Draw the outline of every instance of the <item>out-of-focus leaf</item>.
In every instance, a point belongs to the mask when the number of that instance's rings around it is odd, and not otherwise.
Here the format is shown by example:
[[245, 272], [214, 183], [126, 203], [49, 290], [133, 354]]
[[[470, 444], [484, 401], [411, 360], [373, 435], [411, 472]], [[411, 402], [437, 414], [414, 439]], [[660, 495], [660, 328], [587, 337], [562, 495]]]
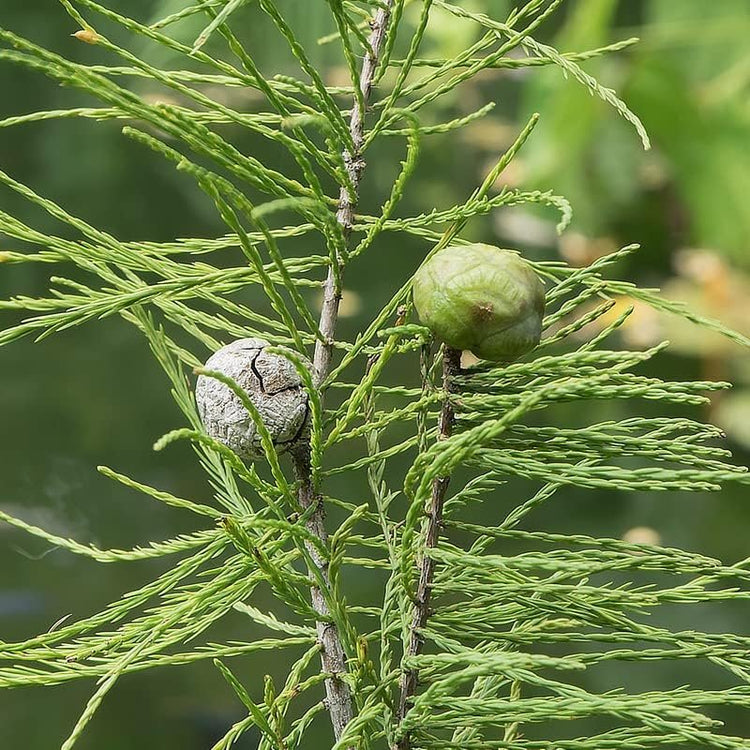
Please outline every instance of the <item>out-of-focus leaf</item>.
[[[750, 32], [750, 5], [744, 0], [724, 0], [712, 3], [708, 14], [705, 0], [651, 0], [645, 4], [645, 20], [642, 32], [643, 48], [651, 54], [658, 54], [661, 59], [680, 63], [685, 80], [699, 84], [717, 75], [736, 62], [747, 58], [747, 39]], [[685, 54], [689, 48], [689, 58]]]
[[643, 121], [656, 147], [654, 154], [643, 155], [625, 126], [598, 102], [570, 84], [560, 85], [556, 71], [546, 71], [527, 87], [527, 108], [543, 110], [546, 114], [524, 154], [526, 173], [533, 183], [551, 185], [570, 199], [574, 209], [574, 228], [591, 237], [611, 233], [639, 200], [647, 208], [654, 188], [664, 189], [679, 202], [672, 211], [659, 206], [650, 216], [652, 237], [712, 248], [740, 264], [750, 264], [750, 149], [750, 108], [747, 104], [750, 87], [750, 62], [746, 47], [750, 31], [750, 5], [744, 0], [731, 0], [712, 4], [708, 14], [704, 0], [653, 0], [645, 3], [642, 28], [616, 29], [613, 3], [596, 0], [580, 0], [572, 5], [568, 20], [553, 42], [560, 49], [588, 47], [633, 34], [643, 39], [631, 56], [588, 61], [587, 69], [622, 92], [624, 98]]
[[[617, 197], [624, 201], [632, 194], [636, 183], [635, 168], [637, 162], [628, 152], [641, 150], [627, 125], [607, 116], [608, 107], [572, 81], [561, 83], [559, 70], [533, 72], [533, 79], [526, 88], [526, 107], [528, 111], [544, 111], [545, 115], [523, 154], [529, 180], [535, 185], [551, 185], [570, 199], [574, 210], [573, 226], [590, 235], [600, 234], [605, 228], [608, 216], [600, 210]], [[572, 7], [572, 11], [554, 43], [561, 50], [593, 48], [608, 43], [617, 3], [610, 0], [583, 0]], [[604, 60], [595, 59], [585, 64], [586, 71], [611, 86]], [[607, 195], [607, 201], [591, 200], [594, 196]]]
[[727, 253], [739, 262], [749, 262], [748, 245], [750, 241], [750, 158], [750, 119], [739, 110], [735, 103], [713, 107], [703, 106], [699, 92], [686, 86], [682, 71], [683, 65], [672, 67], [656, 58], [642, 60], [632, 80], [630, 99], [633, 105], [640, 113], [658, 148], [666, 156], [677, 193], [687, 206], [691, 241], [695, 244], [716, 248]]
[[750, 389], [745, 389], [732, 393], [726, 394], [719, 402], [713, 414], [718, 425], [734, 440], [743, 446], [750, 449]]

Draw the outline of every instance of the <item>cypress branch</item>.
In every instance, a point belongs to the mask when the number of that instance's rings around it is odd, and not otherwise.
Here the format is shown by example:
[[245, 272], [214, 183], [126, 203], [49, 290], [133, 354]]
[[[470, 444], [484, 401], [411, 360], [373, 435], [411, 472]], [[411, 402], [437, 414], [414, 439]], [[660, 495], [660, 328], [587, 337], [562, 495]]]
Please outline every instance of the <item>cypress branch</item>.
[[[426, 627], [430, 612], [431, 591], [436, 561], [429, 554], [437, 545], [443, 521], [443, 511], [445, 496], [450, 480], [450, 475], [436, 477], [433, 481], [431, 495], [425, 521], [424, 538], [422, 542], [422, 558], [419, 563], [419, 578], [413, 606], [408, 645], [405, 652], [405, 661], [420, 654], [423, 642], [422, 630]], [[450, 395], [455, 389], [455, 379], [460, 371], [461, 352], [446, 346], [443, 353], [443, 388], [445, 395], [439, 418], [438, 439], [443, 440], [450, 437], [455, 423], [455, 415]], [[397, 718], [400, 723], [405, 718], [409, 708], [408, 704], [415, 694], [418, 686], [418, 667], [408, 666], [402, 674]], [[394, 750], [410, 750], [411, 744], [408, 731], [397, 742]]]
[[[205, 474], [206, 488], [190, 500], [104, 467], [100, 472], [137, 496], [158, 501], [204, 525], [188, 535], [167, 534], [109, 550], [0, 512], [0, 520], [50, 546], [106, 564], [165, 557], [164, 572], [85, 618], [62, 618], [47, 632], [16, 643], [0, 642], [0, 687], [59, 684], [77, 679], [100, 682], [63, 747], [72, 749], [119, 678], [146, 669], [213, 659], [245, 711], [212, 749], [228, 750], [251, 728], [261, 732], [260, 749], [323, 746], [311, 733], [330, 716], [337, 750], [476, 748], [628, 750], [662, 746], [747, 748], [747, 740], [718, 725], [715, 707], [750, 708], [750, 637], [669, 624], [676, 607], [734, 607], [750, 597], [748, 566], [668, 547], [533, 528], [541, 506], [598, 492], [695, 491], [750, 483], [750, 473], [732, 463], [719, 429], [687, 417], [725, 383], [664, 381], [643, 369], [667, 344], [630, 352], [611, 342], [633, 311], [618, 312], [617, 297], [629, 297], [747, 345], [748, 339], [649, 290], [603, 276], [638, 247], [633, 244], [581, 268], [542, 259], [530, 264], [546, 286], [547, 313], [538, 349], [508, 364], [481, 363], [461, 371], [456, 350], [430, 355], [431, 330], [411, 317], [410, 278], [350, 341], [335, 338], [345, 265], [374, 250], [388, 257], [400, 237], [430, 256], [448, 245], [465, 245], [464, 228], [473, 220], [523, 203], [559, 212], [561, 232], [572, 218], [569, 203], [549, 190], [492, 189], [535, 128], [535, 114], [465, 202], [398, 210], [423, 150], [491, 111], [494, 101], [457, 113], [455, 93], [478, 75], [503, 76], [503, 70], [554, 66], [571, 76], [643, 132], [640, 123], [616, 95], [582, 70], [577, 63], [628, 47], [632, 39], [583, 52], [561, 52], [532, 38], [562, 0], [526, 0], [498, 19], [442, 1], [376, 0], [328, 0], [309, 9], [328, 23], [351, 85], [331, 87], [293, 27], [295, 14], [278, 1], [203, 0], [147, 25], [92, 0], [63, 0], [66, 11], [82, 28], [75, 38], [100, 47], [96, 66], [72, 61], [0, 28], [0, 62], [33, 70], [96, 98], [96, 105], [11, 114], [0, 121], [0, 131], [61, 119], [128, 121], [123, 135], [173, 166], [183, 180], [201, 188], [224, 225], [218, 237], [122, 241], [0, 170], [0, 184], [57, 226], [46, 232], [0, 210], [0, 232], [19, 246], [0, 251], [0, 263], [64, 264], [41, 297], [21, 295], [0, 302], [13, 318], [0, 335], [0, 345], [116, 316], [135, 326], [164, 372], [183, 419], [154, 445], [159, 450], [187, 440]], [[260, 337], [295, 367], [307, 394], [309, 439], [292, 453], [295, 486], [267, 434], [264, 457], [254, 464], [205, 430], [195, 404], [192, 373], [229, 339]], [[230, 27], [245, 13], [256, 16], [300, 67], [297, 75], [268, 73]], [[358, 211], [365, 154], [378, 137], [405, 139], [392, 158], [394, 179], [380, 188], [379, 211]], [[270, 649], [289, 649], [291, 667], [282, 682], [243, 686], [229, 659]], [[628, 669], [656, 663], [692, 669], [703, 663], [723, 676], [708, 689], [691, 676], [688, 688], [657, 681], [636, 693]], [[464, 48], [445, 58], [425, 39], [438, 13], [474, 30]], [[208, 629], [232, 612], [273, 634], [250, 643], [214, 643]], [[341, 474], [342, 497], [324, 497], [344, 518], [328, 537], [320, 482]], [[347, 582], [369, 576], [371, 599], [347, 607]], [[142, 41], [179, 60], [162, 68], [135, 52]], [[226, 373], [206, 368], [258, 418], [248, 396]], [[167, 90], [180, 101], [158, 103], [137, 93], [142, 84]], [[252, 90], [252, 112], [230, 106], [236, 89]], [[252, 605], [261, 584], [275, 596], [271, 613]], [[369, 485], [370, 502], [346, 495], [346, 480]], [[232, 140], [242, 132], [273, 149], [250, 150]], [[617, 669], [618, 691], [598, 688], [605, 669]], [[420, 357], [421, 389], [400, 377]], [[321, 290], [325, 301], [317, 323], [306, 293]], [[325, 410], [322, 394], [335, 387], [338, 403]], [[458, 472], [468, 480], [447, 496]], [[178, 39], [194, 21], [189, 46]], [[312, 373], [303, 361], [314, 346]], [[366, 131], [368, 105], [377, 117]]]
[[[379, 53], [386, 37], [392, 0], [385, 0], [373, 18], [369, 44], [360, 75], [360, 96], [355, 97], [350, 123], [352, 147], [343, 154], [351, 186], [341, 188], [337, 218], [348, 241], [354, 222], [354, 211], [358, 198], [357, 191], [364, 167], [361, 150], [364, 144], [364, 108], [369, 100]], [[354, 709], [350, 686], [339, 676], [347, 673], [346, 656], [336, 624], [329, 621], [330, 610], [319, 588], [313, 585], [311, 592], [313, 607], [321, 617], [317, 624], [318, 637], [321, 644], [321, 661], [323, 671], [329, 675], [325, 682], [328, 709], [337, 741], [341, 737], [347, 725], [354, 718]], [[318, 327], [322, 338], [316, 342], [313, 364], [317, 385], [322, 384], [329, 372], [341, 295], [340, 269], [336, 266], [345, 260], [337, 254], [332, 259], [324, 287], [322, 308]], [[307, 523], [308, 530], [327, 546], [328, 538], [325, 522], [325, 511], [313, 479], [308, 455], [297, 453], [293, 457], [295, 471], [300, 483], [298, 498], [300, 506], [304, 509], [315, 507]], [[328, 563], [316, 550], [309, 550], [322, 577], [329, 583]]]

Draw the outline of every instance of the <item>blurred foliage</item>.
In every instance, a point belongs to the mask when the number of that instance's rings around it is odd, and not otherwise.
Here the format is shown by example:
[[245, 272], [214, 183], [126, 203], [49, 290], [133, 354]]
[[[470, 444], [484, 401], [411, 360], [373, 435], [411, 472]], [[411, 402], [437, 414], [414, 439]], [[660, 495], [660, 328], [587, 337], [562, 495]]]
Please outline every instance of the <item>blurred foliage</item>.
[[[483, 103], [482, 89], [491, 88], [498, 105], [492, 115], [473, 124], [449, 149], [441, 138], [425, 139], [422, 165], [403, 207], [404, 216], [451, 206], [472, 190], [491, 157], [511, 143], [518, 121], [537, 108], [545, 114], [522, 156], [502, 177], [514, 187], [552, 186], [574, 203], [574, 230], [557, 243], [552, 212], [532, 216], [505, 209], [471, 227], [474, 238], [497, 242], [498, 235], [536, 258], [562, 255], [578, 266], [610, 251], [620, 238], [641, 240], [646, 247], [629, 261], [628, 273], [664, 285], [667, 294], [747, 332], [747, 280], [735, 266], [749, 264], [750, 113], [746, 96], [750, 74], [747, 45], [750, 5], [744, 0], [568, 0], [566, 22], [546, 25], [544, 38], [564, 50], [593, 47], [636, 34], [642, 43], [616, 55], [584, 63], [585, 69], [622, 93], [649, 129], [656, 149], [644, 155], [634, 133], [604, 106], [554, 70], [486, 71], [475, 84], [444, 98], [445, 114], [464, 115]], [[93, 328], [72, 331], [40, 348], [25, 344], [2, 351], [2, 505], [57, 531], [111, 544], [128, 544], [131, 539], [192, 530], [179, 516], [156, 506], [134, 509], [131, 494], [111, 487], [88, 466], [108, 460], [180, 496], [191, 496], [201, 484], [190, 453], [163, 455], [156, 465], [145, 443], [173, 423], [177, 411], [163, 394], [161, 377], [138, 338], [123, 324], [112, 321]], [[2, 131], [0, 159], [4, 168], [121, 237], [212, 236], [220, 226], [198, 190], [119, 136], [120, 125], [65, 122]], [[727, 559], [747, 556], [743, 530], [750, 520], [744, 489], [727, 492], [721, 505], [681, 493], [655, 500], [646, 494], [561, 492], [560, 502], [542, 511], [542, 524], [568, 532], [624, 536], [627, 541], [679, 545]], [[115, 697], [82, 747], [128, 750], [137, 745], [203, 750], [235, 719], [234, 696], [210, 669], [136, 677]], [[115, 591], [127, 590], [158, 569], [147, 561], [139, 569], [93, 566], [30, 542], [5, 528], [0, 560], [7, 582], [21, 590], [46, 592], [36, 610], [27, 599], [0, 598], [0, 637], [7, 639], [46, 629], [63, 612], [87, 613]], [[627, 346], [650, 347], [653, 337], [670, 337], [680, 355], [663, 357], [652, 369], [657, 377], [728, 377], [750, 383], [747, 355], [671, 318], [654, 317], [647, 307], [623, 296], [613, 316], [635, 303], [637, 307], [621, 334]], [[50, 748], [86, 694], [76, 685], [45, 692], [4, 694], [0, 714], [0, 747]], [[71, 27], [58, 5], [48, 0], [2, 0], [0, 23], [80, 61], [97, 61], [100, 51], [67, 38]], [[2, 115], [79, 103], [83, 98], [20, 69], [0, 68]], [[339, 70], [333, 47], [316, 42], [331, 31], [324, 3], [278, 0], [318, 65], [328, 67], [326, 83], [335, 84]], [[388, 289], [380, 257], [365, 258], [347, 279], [347, 299], [358, 301], [341, 325], [347, 336], [376, 311]], [[476, 29], [437, 9], [422, 51], [428, 56], [449, 57], [477, 37]], [[735, 448], [750, 447], [750, 396], [743, 390], [714, 399], [712, 417], [730, 434]], [[291, 60], [283, 47], [267, 45], [267, 27], [246, 23], [248, 8], [237, 11], [243, 39], [267, 73], [281, 72]], [[744, 611], [674, 613], [678, 627], [745, 632]], [[383, 192], [393, 179], [399, 144], [372, 150], [364, 198]], [[0, 289], [38, 293], [46, 279], [41, 267], [2, 267]], [[187, 5], [179, 0], [112, 0], [107, 4], [148, 21]], [[399, 277], [409, 274], [418, 260], [414, 244], [403, 238], [389, 268]], [[514, 5], [508, 0], [465, 0], [464, 7], [498, 17]], [[656, 665], [642, 674], [644, 690], [662, 686], [674, 675]], [[188, 18], [175, 27], [184, 41], [192, 42], [203, 24]], [[171, 66], [161, 47], [133, 49], [156, 65]], [[595, 418], [627, 418], [625, 407], [590, 406]], [[252, 110], [252, 96], [240, 89], [231, 90], [232, 106]], [[278, 654], [270, 654], [260, 669], [283, 674], [287, 665]], [[226, 638], [248, 637], [245, 619], [226, 625]], [[245, 154], [260, 148], [257, 140], [233, 131]], [[406, 6], [406, 22], [413, 28], [418, 16], [418, 2]], [[499, 511], [486, 507], [477, 522], [491, 523]], [[122, 397], [132, 382], [140, 384], [137, 400]], [[3, 207], [19, 215], [24, 210], [9, 197]], [[708, 248], [699, 254], [678, 252], [690, 247]], [[221, 45], [209, 41], [211, 54], [221, 54]], [[242, 673], [256, 675], [256, 662]], [[347, 493], [342, 480], [334, 492]]]
[[[750, 264], [750, 111], [747, 94], [750, 89], [750, 5], [744, 0], [725, 0], [710, 4], [710, 13], [704, 0], [649, 0], [624, 4], [611, 0], [579, 0], [571, 5], [567, 20], [554, 37], [555, 46], [563, 50], [594, 46], [631, 35], [640, 37], [641, 43], [620, 55], [592, 61], [586, 70], [622, 92], [625, 99], [643, 120], [655, 147], [651, 153], [644, 154], [627, 126], [598, 101], [571, 82], [560, 83], [560, 72], [551, 70], [532, 76], [524, 88], [524, 110], [535, 111], [543, 107], [545, 119], [525, 156], [526, 175], [533, 183], [551, 185], [571, 199], [575, 213], [574, 227], [588, 236], [610, 234], [635, 214], [661, 224], [653, 237], [664, 236], [676, 244], [709, 248], [748, 268]], [[649, 253], [660, 253], [659, 247], [649, 247]]]

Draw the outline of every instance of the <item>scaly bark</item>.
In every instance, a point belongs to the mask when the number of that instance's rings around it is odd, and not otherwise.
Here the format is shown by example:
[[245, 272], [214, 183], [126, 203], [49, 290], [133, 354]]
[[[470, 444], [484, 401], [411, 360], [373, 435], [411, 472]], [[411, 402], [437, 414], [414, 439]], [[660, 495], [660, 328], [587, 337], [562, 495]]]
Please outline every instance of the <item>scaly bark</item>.
[[[327, 702], [336, 740], [340, 738], [346, 726], [355, 714], [349, 685], [339, 676], [347, 672], [346, 657], [337, 626], [330, 619], [330, 610], [319, 587], [311, 586], [311, 599], [313, 608], [321, 617], [316, 626], [321, 649], [322, 671], [330, 675], [325, 681]], [[364, 168], [361, 151], [364, 144], [364, 112], [355, 97], [350, 123], [353, 148], [343, 154], [352, 189], [341, 188], [337, 218], [347, 240], [351, 233], [358, 196], [358, 189]], [[329, 372], [341, 293], [332, 267], [326, 279], [319, 328], [323, 338], [317, 341], [314, 354], [314, 374], [317, 385], [321, 385]], [[325, 524], [325, 510], [318, 494], [318, 489], [313, 486], [308, 455], [298, 453], [294, 458], [295, 470], [300, 483], [298, 498], [302, 508], [315, 507], [307, 523], [307, 529], [327, 546], [328, 537]], [[375, 70], [386, 34], [393, 0], [386, 0], [371, 21], [370, 50], [365, 57], [360, 76], [362, 99], [365, 105], [370, 98]], [[316, 548], [310, 545], [309, 552], [325, 583], [329, 582], [328, 561], [321, 556]]]
[[[419, 580], [413, 606], [409, 643], [404, 657], [416, 656], [420, 653], [423, 643], [422, 631], [426, 625], [430, 612], [431, 589], [434, 573], [435, 561], [425, 553], [419, 563]], [[453, 407], [450, 400], [453, 378], [459, 373], [461, 352], [446, 346], [444, 351], [443, 364], [443, 387], [446, 395], [439, 418], [439, 440], [447, 438], [451, 435], [455, 420]], [[450, 476], [436, 478], [433, 482], [429, 508], [427, 513], [423, 547], [428, 550], [437, 546], [441, 529], [444, 503]], [[418, 672], [414, 667], [404, 671], [402, 678], [399, 704], [397, 717], [399, 722], [403, 720], [409, 708], [409, 701], [416, 693], [418, 682]], [[398, 741], [393, 750], [410, 750], [411, 742], [407, 732]]]

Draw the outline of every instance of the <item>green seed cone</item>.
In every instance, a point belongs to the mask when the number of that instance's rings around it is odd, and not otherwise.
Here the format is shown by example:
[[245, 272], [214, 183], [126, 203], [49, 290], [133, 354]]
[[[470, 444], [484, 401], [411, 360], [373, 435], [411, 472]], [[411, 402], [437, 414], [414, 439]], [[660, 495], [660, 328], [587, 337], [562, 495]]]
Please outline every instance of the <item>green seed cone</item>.
[[416, 272], [413, 285], [413, 300], [421, 321], [440, 339], [453, 348], [470, 351], [480, 358], [492, 361], [512, 361], [531, 350], [539, 343], [545, 303], [544, 287], [532, 267], [515, 252], [480, 243], [470, 245], [450, 246], [439, 251]]

